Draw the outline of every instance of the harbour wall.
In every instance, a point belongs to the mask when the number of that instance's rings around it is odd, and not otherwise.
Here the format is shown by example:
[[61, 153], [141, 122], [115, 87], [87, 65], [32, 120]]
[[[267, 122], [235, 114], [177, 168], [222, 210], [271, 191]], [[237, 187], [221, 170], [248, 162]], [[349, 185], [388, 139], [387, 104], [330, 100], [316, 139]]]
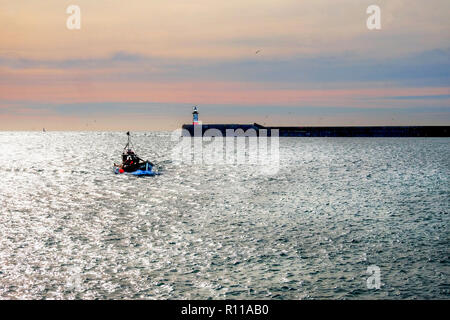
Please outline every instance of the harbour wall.
[[[332, 126], [326, 127], [308, 127], [294, 126], [290, 127], [284, 126], [277, 127], [273, 126], [266, 127], [256, 123], [253, 124], [202, 124], [202, 135], [209, 129], [214, 129], [219, 130], [226, 137], [226, 130], [236, 130], [240, 129], [245, 132], [250, 129], [255, 129], [257, 136], [264, 133], [260, 130], [266, 130], [267, 136], [271, 136], [272, 130], [278, 130], [280, 137], [450, 137], [450, 126], [360, 126], [336, 127]], [[194, 125], [186, 124], [181, 127], [186, 130], [189, 135], [194, 136]]]

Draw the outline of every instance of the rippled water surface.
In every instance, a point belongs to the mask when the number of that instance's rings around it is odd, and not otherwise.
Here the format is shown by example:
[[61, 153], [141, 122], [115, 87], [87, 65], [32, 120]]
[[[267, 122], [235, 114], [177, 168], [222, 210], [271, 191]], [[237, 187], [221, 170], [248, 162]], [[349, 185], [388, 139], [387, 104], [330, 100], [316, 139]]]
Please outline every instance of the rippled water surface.
[[[141, 156], [159, 162], [164, 174], [158, 177], [140, 178], [113, 175], [111, 163], [119, 161], [126, 136], [122, 133], [2, 132], [0, 136], [0, 190], [1, 194], [0, 235], [0, 298], [188, 299], [227, 299], [396, 298], [450, 298], [449, 213], [450, 139], [397, 138], [280, 138], [280, 169], [276, 175], [263, 174], [254, 165], [201, 165], [177, 164], [170, 160], [173, 146], [169, 133], [135, 133], [134, 143]], [[381, 272], [381, 289], [367, 289], [367, 267], [377, 265]]]

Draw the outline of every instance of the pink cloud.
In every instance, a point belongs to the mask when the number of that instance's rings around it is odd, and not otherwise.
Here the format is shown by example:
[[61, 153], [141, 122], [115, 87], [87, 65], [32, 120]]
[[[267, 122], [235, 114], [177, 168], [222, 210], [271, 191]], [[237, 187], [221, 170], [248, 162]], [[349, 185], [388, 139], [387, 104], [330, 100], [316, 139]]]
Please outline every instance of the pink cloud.
[[372, 99], [396, 96], [448, 95], [450, 91], [449, 87], [431, 88], [390, 88], [358, 89], [334, 89], [314, 90], [292, 89], [271, 89], [269, 85], [230, 82], [226, 83], [216, 82], [138, 83], [116, 83], [100, 82], [93, 83], [86, 81], [77, 83], [73, 81], [43, 85], [16, 85], [0, 84], [0, 98], [9, 101], [23, 101], [53, 103], [111, 102], [159, 102], [182, 103], [217, 104], [259, 105], [282, 105], [286, 106], [313, 105], [334, 106], [338, 105], [357, 106], [365, 107], [366, 103], [363, 99]]

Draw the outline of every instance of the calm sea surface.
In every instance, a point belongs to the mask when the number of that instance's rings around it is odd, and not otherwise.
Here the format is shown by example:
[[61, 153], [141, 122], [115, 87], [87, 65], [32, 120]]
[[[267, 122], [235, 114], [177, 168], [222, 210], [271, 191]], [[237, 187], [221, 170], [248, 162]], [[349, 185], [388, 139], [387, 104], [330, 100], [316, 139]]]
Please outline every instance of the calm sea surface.
[[[170, 140], [170, 133], [135, 133], [133, 142], [140, 156], [159, 163], [164, 174], [158, 177], [140, 178], [113, 175], [112, 162], [118, 162], [127, 137], [122, 133], [64, 132], [0, 132], [0, 298], [8, 298], [193, 299], [324, 299], [393, 299], [430, 298], [450, 299], [450, 183], [450, 138], [280, 138], [280, 168], [276, 175], [267, 175], [250, 165], [203, 165], [177, 164], [171, 160], [172, 147], [177, 143]], [[381, 286], [379, 290], [367, 288], [367, 268], [374, 265], [380, 268]]]

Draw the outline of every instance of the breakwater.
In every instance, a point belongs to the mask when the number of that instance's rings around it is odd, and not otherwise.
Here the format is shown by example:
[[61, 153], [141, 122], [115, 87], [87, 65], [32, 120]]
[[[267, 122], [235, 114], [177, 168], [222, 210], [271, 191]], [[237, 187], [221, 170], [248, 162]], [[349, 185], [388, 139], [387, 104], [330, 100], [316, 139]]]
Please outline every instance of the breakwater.
[[[202, 124], [201, 127], [202, 136], [208, 129], [215, 129], [220, 131], [224, 137], [227, 135], [227, 130], [233, 130], [236, 134], [236, 130], [241, 130], [247, 134], [252, 134], [253, 129], [257, 136], [267, 133], [270, 137], [273, 130], [278, 130], [279, 137], [450, 137], [450, 126], [344, 126], [340, 127], [336, 126], [321, 127], [283, 126], [265, 126], [255, 123], [253, 124]], [[188, 132], [192, 136], [194, 136], [194, 125], [186, 124], [181, 127]]]

